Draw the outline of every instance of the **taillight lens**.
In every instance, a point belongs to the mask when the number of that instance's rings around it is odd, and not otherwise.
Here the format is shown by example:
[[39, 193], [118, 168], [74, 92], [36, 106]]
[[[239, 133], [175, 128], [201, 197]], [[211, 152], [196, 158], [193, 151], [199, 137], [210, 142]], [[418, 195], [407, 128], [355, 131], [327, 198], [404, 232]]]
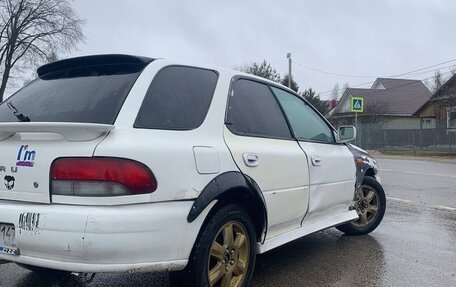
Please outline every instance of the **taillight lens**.
[[153, 174], [148, 167], [138, 162], [126, 159], [116, 158], [95, 158], [60, 158], [55, 160], [51, 167], [51, 194], [56, 195], [89, 196], [112, 196], [131, 195], [146, 194], [154, 192], [157, 188], [157, 182]]

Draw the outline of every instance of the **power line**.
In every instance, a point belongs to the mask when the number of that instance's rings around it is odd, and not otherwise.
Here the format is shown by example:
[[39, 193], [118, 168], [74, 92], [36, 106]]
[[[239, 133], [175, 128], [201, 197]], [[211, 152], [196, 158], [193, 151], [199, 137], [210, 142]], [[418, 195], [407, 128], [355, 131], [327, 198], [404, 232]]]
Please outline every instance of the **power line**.
[[[434, 65], [424, 68], [412, 71], [398, 75], [385, 77], [386, 78], [396, 78], [396, 77], [409, 74], [424, 70], [433, 67], [435, 67], [442, 64], [451, 62], [456, 60], [456, 59], [454, 60], [453, 60]], [[432, 72], [438, 71], [444, 69], [455, 67], [456, 67], [456, 64], [452, 65], [430, 70], [420, 73], [411, 75], [412, 76], [406, 77], [405, 78], [405, 79], [409, 79], [412, 77], [414, 77]], [[372, 82], [367, 82], [351, 86], [353, 88], [375, 83], [375, 81], [370, 81]], [[321, 95], [333, 92], [333, 90], [330, 90], [319, 93]], [[420, 80], [423, 81], [428, 79], [432, 79], [434, 77], [431, 77], [426, 79]], [[442, 74], [442, 75], [450, 73], [453, 71], [449, 71], [449, 72]], [[337, 90], [340, 91], [344, 89], [342, 88]], [[376, 77], [379, 78], [383, 78], [381, 77]]]
[[[295, 64], [302, 67], [315, 71], [327, 74], [346, 77], [365, 78], [380, 78], [377, 76], [368, 76], [354, 75], [331, 72], [330, 72], [319, 69], [305, 65], [298, 62], [294, 61]], [[445, 64], [456, 61], [456, 59], [451, 59], [453, 60], [449, 60], [436, 64], [435, 64], [418, 69], [403, 73], [395, 75], [389, 76], [386, 77], [389, 78], [394, 78], [414, 73], [436, 67]], [[419, 74], [413, 75], [415, 76], [428, 73], [432, 71], [434, 71], [447, 68], [454, 66], [455, 65], [452, 65], [445, 67], [428, 71]], [[374, 83], [376, 81], [372, 81], [352, 86], [353, 87], [357, 87], [365, 85]], [[332, 92], [334, 90], [328, 90], [330, 91], [325, 91], [320, 93], [320, 95]], [[338, 91], [342, 90], [343, 89], [338, 89]]]
[[[415, 84], [417, 82], [411, 82], [409, 83], [393, 87], [386, 90], [382, 89], [375, 90], [379, 93], [387, 91], [387, 90], [391, 90], [406, 86]], [[419, 80], [420, 81], [424, 81], [434, 78], [434, 76], [426, 78]], [[442, 76], [450, 73], [454, 73], [451, 71], [449, 71], [441, 74]], [[321, 95], [320, 93], [319, 95]]]
[[330, 72], [322, 70], [308, 66], [295, 61], [293, 61], [295, 64], [311, 70], [327, 74], [333, 75], [346, 77], [363, 78], [376, 78], [376, 76], [367, 76], [351, 75], [338, 73], [332, 72]]
[[[406, 86], [415, 84], [415, 82], [412, 82], [405, 84], [393, 87], [394, 88], [390, 88], [387, 90], [390, 90]], [[434, 78], [434, 76], [426, 78], [419, 80], [420, 81], [424, 81]], [[443, 73], [440, 75], [444, 75], [452, 73], [452, 71], [448, 71], [448, 72]], [[381, 91], [387, 91], [382, 89], [381, 89], [377, 90], [380, 92]]]
[[[325, 71], [317, 68], [311, 67], [295, 61], [293, 61], [295, 64], [311, 70], [327, 74], [341, 76], [345, 77], [366, 78], [378, 78], [378, 76], [367, 76], [355, 75], [347, 74], [332, 72]], [[435, 67], [452, 62], [456, 61], [456, 59], [452, 59], [452, 60], [445, 61], [437, 64], [435, 64], [425, 67], [407, 72], [387, 77], [391, 78], [397, 77], [401, 76], [420, 71]]]
[[437, 67], [438, 66], [452, 62], [456, 61], [456, 59], [454, 59], [452, 60], [447, 61], [437, 64], [433, 65], [419, 69], [405, 73], [392, 76], [390, 77], [397, 77], [412, 73], [428, 69], [429, 68]]
[[456, 68], [456, 64], [452, 64], [454, 65], [451, 65], [435, 69], [429, 70], [424, 72], [418, 73], [412, 73], [414, 74], [409, 76], [406, 78], [414, 77], [425, 74], [432, 72], [435, 72], [440, 70], [444, 70], [448, 68], [448, 69], [452, 68]]

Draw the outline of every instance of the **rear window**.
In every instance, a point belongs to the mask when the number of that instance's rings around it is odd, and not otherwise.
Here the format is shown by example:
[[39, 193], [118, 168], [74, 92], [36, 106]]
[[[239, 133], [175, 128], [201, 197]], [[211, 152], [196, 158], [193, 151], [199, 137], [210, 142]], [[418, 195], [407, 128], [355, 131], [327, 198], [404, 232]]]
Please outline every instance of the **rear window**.
[[189, 130], [197, 128], [203, 123], [209, 108], [215, 89], [218, 77], [217, 73], [211, 70], [181, 66], [170, 66], [161, 70], [154, 78], [149, 88], [135, 123], [134, 128], [158, 129], [179, 130]]
[[129, 64], [108, 65], [84, 67], [63, 70], [46, 74], [35, 80], [9, 98], [0, 105], [0, 122], [30, 121], [35, 122], [72, 122], [114, 124], [116, 118], [129, 91], [141, 72], [143, 65]]

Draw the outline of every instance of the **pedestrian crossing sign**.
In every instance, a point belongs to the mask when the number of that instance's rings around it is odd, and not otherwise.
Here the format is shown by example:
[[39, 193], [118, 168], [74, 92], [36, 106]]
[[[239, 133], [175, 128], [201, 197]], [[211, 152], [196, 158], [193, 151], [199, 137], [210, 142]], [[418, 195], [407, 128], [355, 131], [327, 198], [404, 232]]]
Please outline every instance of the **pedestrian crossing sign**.
[[359, 113], [360, 112], [362, 113], [364, 109], [364, 98], [358, 97], [352, 97], [351, 100], [350, 107], [350, 111], [353, 112]]

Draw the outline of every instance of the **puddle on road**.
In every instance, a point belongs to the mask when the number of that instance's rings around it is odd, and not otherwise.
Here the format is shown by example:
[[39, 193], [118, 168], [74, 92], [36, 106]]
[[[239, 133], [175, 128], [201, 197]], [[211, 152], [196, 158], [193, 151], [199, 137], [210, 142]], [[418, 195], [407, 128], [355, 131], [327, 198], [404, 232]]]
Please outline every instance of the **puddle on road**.
[[326, 230], [298, 240], [258, 257], [256, 269], [255, 269], [253, 286], [361, 286], [380, 286], [385, 272], [385, 264], [383, 248], [375, 238], [369, 235], [361, 236], [346, 236], [334, 229]]
[[421, 205], [395, 202], [389, 202], [384, 219], [378, 230], [373, 232], [385, 248], [385, 259], [387, 268], [382, 285], [387, 286], [456, 286], [456, 271], [454, 263], [456, 259], [456, 213], [438, 210]]

